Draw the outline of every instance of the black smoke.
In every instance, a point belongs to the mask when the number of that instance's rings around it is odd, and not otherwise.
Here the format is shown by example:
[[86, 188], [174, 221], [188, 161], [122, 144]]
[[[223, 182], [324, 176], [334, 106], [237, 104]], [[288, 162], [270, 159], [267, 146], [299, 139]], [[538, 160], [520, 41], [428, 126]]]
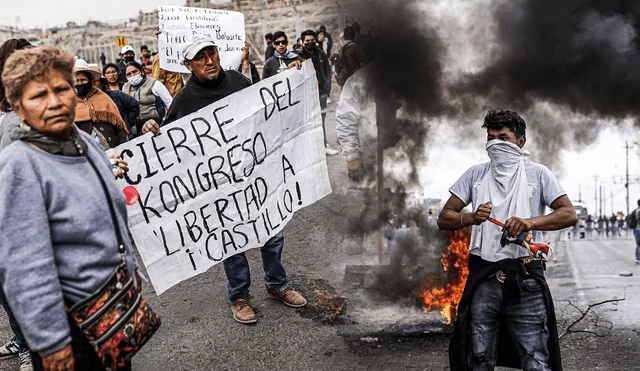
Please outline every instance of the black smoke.
[[[618, 120], [637, 117], [640, 112], [640, 61], [638, 32], [640, 28], [640, 3], [636, 0], [569, 0], [565, 1], [543, 0], [520, 0], [504, 2], [495, 8], [494, 19], [496, 26], [494, 57], [490, 64], [480, 72], [468, 75], [451, 87], [452, 94], [461, 97], [470, 97], [465, 106], [470, 107], [480, 101], [500, 107], [524, 111], [532, 110], [535, 119], [536, 105], [546, 102], [559, 106], [570, 114], [583, 115], [587, 131], [593, 124], [592, 119], [611, 119]], [[561, 117], [553, 126], [569, 127]]]

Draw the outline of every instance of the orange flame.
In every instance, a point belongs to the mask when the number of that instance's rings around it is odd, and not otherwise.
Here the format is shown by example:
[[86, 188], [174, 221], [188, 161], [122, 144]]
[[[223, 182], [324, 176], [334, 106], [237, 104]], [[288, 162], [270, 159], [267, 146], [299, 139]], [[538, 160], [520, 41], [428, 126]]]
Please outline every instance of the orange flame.
[[425, 284], [425, 289], [420, 296], [423, 299], [425, 312], [429, 311], [434, 308], [441, 309], [442, 317], [447, 320], [448, 324], [452, 323], [455, 319], [457, 312], [457, 307], [462, 295], [468, 275], [468, 265], [470, 234], [470, 229], [467, 229], [453, 232], [450, 236], [450, 244], [446, 251], [442, 255], [441, 263], [447, 279], [444, 284], [435, 278], [430, 278]]

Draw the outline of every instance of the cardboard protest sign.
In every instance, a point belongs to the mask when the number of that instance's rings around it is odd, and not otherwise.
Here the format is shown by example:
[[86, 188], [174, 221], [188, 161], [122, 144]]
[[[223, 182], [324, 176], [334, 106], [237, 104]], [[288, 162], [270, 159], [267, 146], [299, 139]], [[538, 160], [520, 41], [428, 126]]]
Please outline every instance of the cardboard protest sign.
[[298, 209], [314, 203], [331, 192], [326, 162], [316, 74], [312, 64], [306, 61], [301, 70], [290, 70], [242, 90], [162, 128], [160, 135], [147, 134], [120, 146], [116, 150], [129, 164], [130, 169], [124, 180], [119, 181], [128, 200], [129, 227], [156, 292], [160, 294], [181, 281], [206, 271], [230, 256], [264, 245], [266, 241], [281, 231]]
[[189, 72], [183, 64], [182, 50], [189, 37], [197, 34], [212, 37], [218, 47], [223, 68], [235, 70], [240, 66], [245, 39], [245, 28], [244, 15], [239, 12], [200, 8], [160, 5], [158, 9], [160, 35], [158, 37], [158, 43], [161, 68], [173, 72], [187, 73]]

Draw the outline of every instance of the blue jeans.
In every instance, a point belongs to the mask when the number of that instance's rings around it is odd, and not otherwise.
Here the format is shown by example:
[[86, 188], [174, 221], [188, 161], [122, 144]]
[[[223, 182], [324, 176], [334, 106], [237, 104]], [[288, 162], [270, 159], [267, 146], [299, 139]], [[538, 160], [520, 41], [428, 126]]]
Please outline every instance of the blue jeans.
[[28, 347], [20, 328], [10, 308], [6, 303], [6, 300], [2, 289], [0, 289], [0, 303], [3, 307], [7, 313], [10, 326], [15, 338], [15, 340], [18, 345], [20, 352], [24, 352], [28, 350]]
[[542, 287], [534, 278], [524, 279], [520, 305], [503, 306], [503, 284], [494, 277], [480, 284], [474, 293], [471, 305], [471, 330], [472, 348], [469, 363], [473, 371], [491, 371], [495, 369], [497, 356], [497, 337], [501, 320], [506, 322], [510, 334], [518, 351], [524, 371], [551, 371], [547, 343], [549, 336], [546, 311]]
[[[264, 274], [264, 282], [268, 291], [274, 293], [278, 293], [283, 291], [288, 288], [288, 282], [286, 276], [286, 272], [281, 262], [281, 256], [284, 245], [284, 236], [282, 231], [272, 238], [261, 248], [261, 252]], [[250, 270], [248, 262], [245, 253], [241, 253], [226, 259], [223, 263], [228, 282], [228, 297], [231, 302], [241, 298], [249, 298], [250, 294], [249, 290], [251, 285]]]
[[325, 125], [326, 117], [327, 101], [327, 97], [323, 95], [320, 95], [320, 105], [321, 109], [322, 123], [324, 137], [324, 141], [325, 147], [327, 144], [327, 139]]
[[636, 251], [635, 253], [637, 262], [638, 261], [640, 261], [640, 230], [633, 230], [634, 235], [636, 242]]

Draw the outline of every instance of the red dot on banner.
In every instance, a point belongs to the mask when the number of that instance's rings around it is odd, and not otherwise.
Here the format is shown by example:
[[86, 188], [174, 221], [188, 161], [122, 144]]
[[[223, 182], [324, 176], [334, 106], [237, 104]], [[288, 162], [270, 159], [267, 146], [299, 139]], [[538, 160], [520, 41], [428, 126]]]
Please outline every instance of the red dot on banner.
[[135, 205], [138, 202], [139, 198], [139, 194], [136, 188], [132, 186], [128, 186], [123, 189], [123, 190], [126, 200], [126, 204], [129, 206]]

